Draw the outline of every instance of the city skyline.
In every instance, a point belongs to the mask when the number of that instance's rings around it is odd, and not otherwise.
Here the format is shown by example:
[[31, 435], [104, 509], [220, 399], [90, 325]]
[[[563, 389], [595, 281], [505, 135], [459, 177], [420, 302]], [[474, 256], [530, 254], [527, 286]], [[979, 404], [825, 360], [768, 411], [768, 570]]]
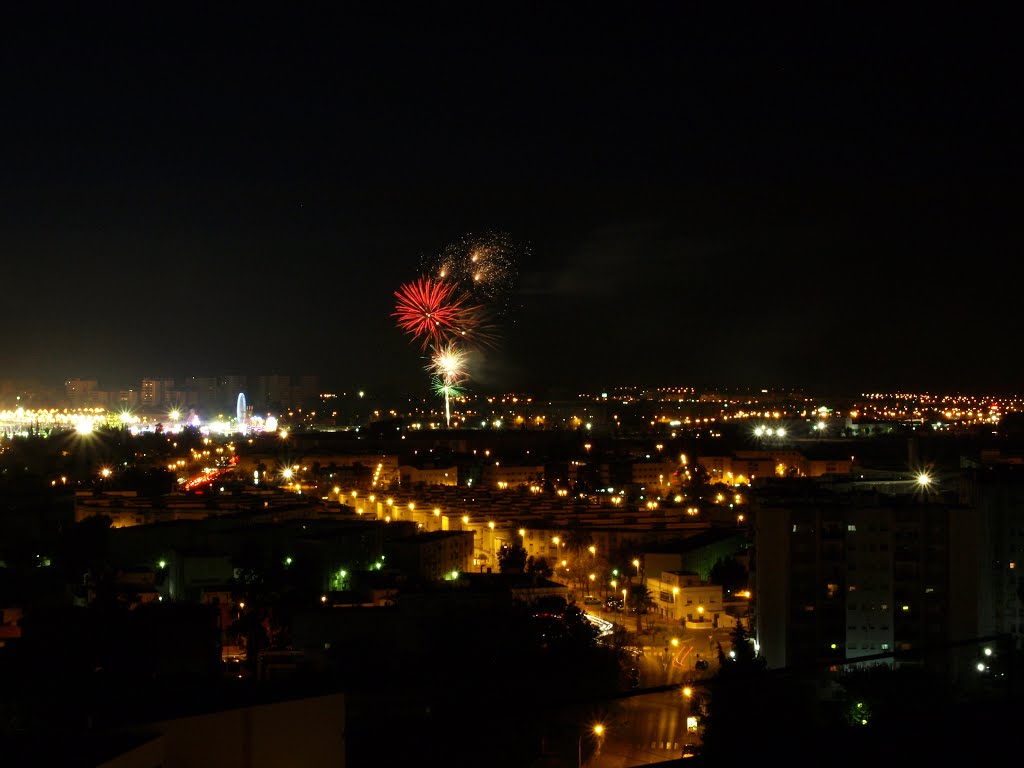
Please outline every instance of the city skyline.
[[1007, 262], [1019, 244], [1020, 155], [1010, 94], [1016, 49], [996, 18], [868, 16], [829, 8], [794, 19], [749, 15], [740, 19], [657, 5], [611, 19], [548, 8], [478, 9], [462, 15], [348, 8], [333, 15], [262, 19], [164, 17], [157, 28], [145, 12], [21, 26], [6, 72], [5, 171], [0, 180], [0, 248], [5, 254], [2, 379], [95, 378], [121, 387], [150, 373], [223, 370], [250, 376], [269, 369], [314, 375], [336, 387], [431, 396], [430, 355], [395, 325], [395, 294], [467, 242], [498, 239], [507, 245], [507, 281], [486, 348], [473, 348], [460, 384], [469, 391], [595, 391], [622, 386], [789, 387], [844, 393], [875, 391], [1018, 392], [1024, 366], [1005, 346], [1023, 330]]
[[[304, 387], [327, 397], [345, 394], [368, 396], [429, 397], [442, 395], [435, 387], [421, 388], [413, 384], [409, 390], [340, 388], [316, 375], [273, 372], [246, 374], [205, 372], [197, 374], [173, 375], [146, 375], [116, 379], [102, 374], [98, 377], [68, 376], [43, 379], [33, 376], [0, 376], [0, 393], [69, 391], [79, 386], [111, 394], [130, 392], [140, 394], [152, 387], [174, 390], [193, 390], [206, 387], [235, 393], [254, 386], [279, 386]], [[766, 387], [742, 382], [729, 384], [697, 386], [693, 383], [678, 382], [662, 384], [622, 384], [575, 389], [542, 386], [535, 390], [494, 388], [458, 393], [460, 397], [528, 396], [545, 397], [559, 396], [628, 399], [657, 396], [671, 399], [719, 394], [723, 395], [810, 398], [859, 398], [888, 397], [936, 402], [943, 399], [994, 399], [1016, 402], [1024, 396], [1016, 391], [946, 389], [934, 387], [854, 391], [848, 387], [832, 390], [793, 386]]]

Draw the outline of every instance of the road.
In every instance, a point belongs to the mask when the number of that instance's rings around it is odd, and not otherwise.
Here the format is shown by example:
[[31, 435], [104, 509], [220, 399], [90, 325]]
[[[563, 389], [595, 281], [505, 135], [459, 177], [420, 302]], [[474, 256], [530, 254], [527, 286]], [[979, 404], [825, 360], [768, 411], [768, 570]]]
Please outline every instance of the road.
[[684, 742], [697, 742], [697, 733], [687, 733], [687, 717], [690, 702], [677, 690], [664, 692], [639, 695], [622, 700], [620, 713], [615, 722], [609, 724], [599, 749], [586, 764], [590, 768], [628, 768], [680, 758]]
[[717, 666], [719, 643], [726, 654], [731, 648], [731, 628], [696, 630], [653, 614], [644, 618], [644, 630], [637, 634], [635, 618], [619, 611], [609, 611], [588, 605], [586, 612], [604, 622], [619, 625], [627, 631], [630, 645], [643, 648], [645, 662], [642, 666], [641, 687], [680, 682], [687, 677], [686, 673], [699, 673], [696, 667], [698, 660], [708, 661], [709, 667], [707, 673], [713, 674]]
[[[687, 730], [687, 719], [690, 714], [690, 701], [677, 689], [640, 694], [619, 700], [621, 708], [615, 722], [609, 723], [599, 749], [586, 764], [589, 768], [631, 768], [680, 758], [685, 743], [699, 743], [699, 734]], [[647, 632], [635, 635], [635, 623], [625, 618], [620, 612], [589, 611], [605, 620], [621, 624], [632, 633], [630, 641], [644, 650], [636, 665], [640, 670], [640, 690], [650, 687], [698, 681], [714, 674], [718, 666], [717, 647], [720, 642], [726, 654], [730, 646], [730, 630], [720, 629], [698, 633], [670, 623], [656, 624]], [[695, 669], [697, 659], [707, 660], [710, 668], [702, 671]]]

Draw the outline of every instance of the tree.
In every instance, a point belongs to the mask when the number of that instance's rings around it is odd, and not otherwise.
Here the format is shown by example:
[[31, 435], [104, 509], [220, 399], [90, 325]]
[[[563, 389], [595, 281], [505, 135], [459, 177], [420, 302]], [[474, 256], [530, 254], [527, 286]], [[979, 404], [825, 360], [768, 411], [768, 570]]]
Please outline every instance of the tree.
[[629, 585], [627, 596], [626, 605], [630, 610], [635, 612], [637, 620], [637, 632], [639, 633], [642, 629], [642, 617], [654, 604], [653, 598], [649, 589], [646, 585], [639, 583]]
[[574, 583], [582, 591], [590, 582], [589, 575], [603, 570], [601, 566], [604, 559], [599, 559], [596, 553], [591, 532], [577, 528], [572, 528], [565, 531], [561, 538], [562, 543], [569, 554], [567, 566], [570, 583]]
[[504, 543], [498, 553], [498, 560], [499, 572], [504, 573], [523, 573], [526, 567], [528, 555], [525, 549], [519, 541], [515, 541], [510, 545]]
[[527, 558], [525, 566], [525, 572], [535, 579], [549, 579], [553, 574], [553, 569], [545, 557], [535, 558], [531, 556]]
[[595, 643], [598, 633], [597, 627], [587, 619], [583, 611], [573, 602], [567, 605], [562, 617], [566, 627], [566, 641], [576, 648], [589, 647]]
[[704, 500], [711, 498], [710, 475], [707, 469], [698, 462], [686, 466], [679, 474], [680, 483], [685, 499], [691, 503], [698, 503]]
[[572, 528], [564, 532], [561, 540], [566, 548], [575, 555], [578, 556], [592, 545], [593, 541], [591, 532], [580, 528]]
[[720, 645], [719, 652], [720, 670], [726, 670], [728, 674], [737, 674], [737, 670], [743, 674], [750, 672], [763, 672], [766, 668], [766, 661], [764, 657], [758, 654], [743, 622], [738, 620], [731, 633], [731, 640], [732, 656], [726, 661]]
[[109, 575], [110, 547], [112, 518], [105, 515], [94, 515], [63, 527], [57, 539], [55, 564], [68, 584], [79, 585], [88, 584], [95, 585], [102, 582], [104, 575]]
[[727, 658], [719, 647], [719, 667], [715, 676], [707, 684], [707, 695], [701, 697], [701, 710], [703, 754], [709, 760], [730, 764], [744, 761], [749, 758], [749, 743], [788, 743], [809, 742], [820, 730], [823, 712], [818, 706], [813, 677], [803, 678], [796, 673], [780, 670], [768, 670], [766, 659], [758, 653], [744, 626], [740, 621], [732, 633], [732, 654]]
[[709, 574], [709, 579], [712, 584], [721, 585], [726, 595], [735, 594], [739, 591], [747, 588], [749, 581], [749, 574], [745, 566], [733, 556], [726, 558], [719, 558], [712, 567]]
[[959, 709], [955, 688], [947, 680], [912, 666], [893, 668], [883, 663], [847, 670], [838, 679], [847, 704], [844, 714], [847, 724], [859, 727], [866, 725], [873, 729], [894, 732], [905, 726], [916, 731], [926, 729], [929, 723], [940, 723], [948, 713]]

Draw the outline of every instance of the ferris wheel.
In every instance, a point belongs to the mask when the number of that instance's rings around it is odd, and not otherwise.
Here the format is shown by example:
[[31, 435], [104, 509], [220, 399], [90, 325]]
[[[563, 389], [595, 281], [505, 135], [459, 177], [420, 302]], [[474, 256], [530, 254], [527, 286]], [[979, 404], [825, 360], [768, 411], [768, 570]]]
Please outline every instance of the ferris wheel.
[[246, 431], [248, 417], [246, 401], [244, 393], [239, 393], [236, 405], [236, 417], [239, 430], [244, 434]]

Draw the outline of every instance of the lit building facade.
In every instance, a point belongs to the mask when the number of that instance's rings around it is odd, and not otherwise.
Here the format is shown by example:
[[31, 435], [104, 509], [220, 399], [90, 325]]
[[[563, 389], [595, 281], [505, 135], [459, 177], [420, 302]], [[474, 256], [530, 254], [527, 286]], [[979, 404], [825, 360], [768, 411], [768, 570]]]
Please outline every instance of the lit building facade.
[[829, 495], [802, 483], [803, 491], [759, 500], [752, 511], [754, 533], [751, 578], [754, 588], [756, 639], [770, 668], [815, 666], [824, 671], [858, 660], [880, 663], [933, 664], [953, 676], [971, 675], [976, 651], [969, 640], [980, 637], [978, 615], [978, 517], [975, 511], [962, 505], [910, 495], [884, 496], [857, 493]]

